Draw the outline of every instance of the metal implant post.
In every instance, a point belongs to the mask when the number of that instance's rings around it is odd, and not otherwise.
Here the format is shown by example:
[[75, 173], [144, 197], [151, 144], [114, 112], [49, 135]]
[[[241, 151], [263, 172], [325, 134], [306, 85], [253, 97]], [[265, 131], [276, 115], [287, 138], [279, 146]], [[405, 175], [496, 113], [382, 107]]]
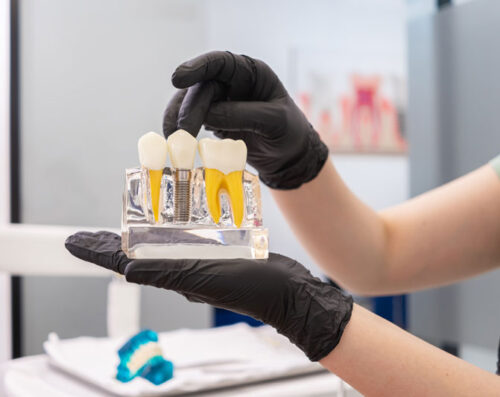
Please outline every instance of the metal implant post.
[[191, 209], [191, 170], [185, 169], [174, 169], [174, 222], [179, 223], [186, 223], [190, 221]]

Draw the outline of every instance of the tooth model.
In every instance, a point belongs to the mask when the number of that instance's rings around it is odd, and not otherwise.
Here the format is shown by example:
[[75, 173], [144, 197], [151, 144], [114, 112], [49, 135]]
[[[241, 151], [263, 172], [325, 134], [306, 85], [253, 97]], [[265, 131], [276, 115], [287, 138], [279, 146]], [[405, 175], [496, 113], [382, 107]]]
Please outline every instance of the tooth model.
[[241, 140], [226, 139], [220, 140], [205, 138], [199, 141], [199, 151], [205, 170], [205, 176], [206, 196], [208, 208], [213, 221], [218, 225], [221, 215], [220, 192], [225, 191], [229, 197], [232, 211], [234, 224], [240, 228], [244, 214], [243, 171], [245, 167], [247, 155], [247, 149], [245, 143]]
[[163, 172], [167, 157], [167, 142], [164, 137], [154, 132], [148, 132], [139, 139], [138, 144], [139, 159], [142, 167], [146, 168], [148, 171], [150, 181], [151, 203], [155, 221], [158, 222], [159, 217], [158, 213], [159, 209], [160, 191]]
[[181, 129], [170, 135], [167, 141], [168, 152], [174, 171], [174, 192], [175, 196], [174, 205], [174, 222], [179, 223], [187, 223], [190, 219], [191, 197], [191, 171], [193, 168], [197, 145], [197, 140], [185, 130]]

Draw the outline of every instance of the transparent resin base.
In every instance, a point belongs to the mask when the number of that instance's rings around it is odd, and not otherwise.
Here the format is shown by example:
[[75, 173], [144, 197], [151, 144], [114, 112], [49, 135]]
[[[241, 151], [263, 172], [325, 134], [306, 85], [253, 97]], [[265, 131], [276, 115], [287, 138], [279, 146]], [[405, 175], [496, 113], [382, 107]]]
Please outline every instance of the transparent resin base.
[[226, 259], [235, 258], [264, 259], [268, 257], [268, 230], [262, 226], [260, 186], [258, 177], [247, 171], [243, 172], [244, 216], [240, 229], [234, 225], [230, 203], [226, 194], [221, 193], [221, 218], [218, 224], [214, 223], [208, 210], [205, 191], [204, 170], [200, 168], [192, 170], [190, 177], [190, 187], [189, 191], [190, 213], [188, 222], [177, 222], [175, 214], [175, 171], [167, 167], [163, 172], [160, 194], [158, 222], [155, 221], [152, 209], [148, 171], [143, 168], [126, 169], [126, 184], [123, 199], [122, 226], [122, 248], [128, 257], [138, 259]]

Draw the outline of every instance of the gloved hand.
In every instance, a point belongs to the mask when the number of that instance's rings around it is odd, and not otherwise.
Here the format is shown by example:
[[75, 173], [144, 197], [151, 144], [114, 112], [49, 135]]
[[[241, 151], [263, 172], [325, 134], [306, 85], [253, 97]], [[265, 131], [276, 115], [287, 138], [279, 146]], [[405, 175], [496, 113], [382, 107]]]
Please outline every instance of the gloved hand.
[[180, 65], [175, 71], [172, 77], [172, 84], [180, 89], [169, 103], [164, 113], [163, 130], [166, 138], [181, 127], [196, 137], [203, 123], [207, 130], [214, 131], [216, 136], [222, 138], [242, 139], [246, 143], [248, 150], [248, 163], [257, 170], [263, 183], [274, 189], [294, 189], [316, 177], [328, 158], [328, 150], [304, 115], [298, 108], [274, 72], [264, 62], [242, 55], [236, 55], [229, 52], [215, 51], [207, 53]]
[[337, 288], [331, 286], [312, 276], [310, 272], [299, 263], [289, 258], [271, 253], [268, 260], [225, 259], [221, 260], [130, 260], [121, 249], [121, 237], [113, 233], [102, 231], [97, 233], [79, 232], [67, 238], [65, 246], [75, 256], [124, 275], [129, 282], [147, 285], [173, 290], [183, 295], [190, 301], [207, 303], [211, 305], [245, 314], [269, 324], [304, 351], [311, 361], [317, 361], [327, 356], [338, 343], [351, 315], [353, 302], [351, 297], [343, 295]]

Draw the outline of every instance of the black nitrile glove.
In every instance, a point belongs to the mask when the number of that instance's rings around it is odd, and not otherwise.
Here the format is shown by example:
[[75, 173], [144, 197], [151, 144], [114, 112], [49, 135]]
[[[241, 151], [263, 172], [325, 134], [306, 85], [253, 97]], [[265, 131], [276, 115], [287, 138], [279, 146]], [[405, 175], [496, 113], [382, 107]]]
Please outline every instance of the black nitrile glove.
[[173, 97], [164, 113], [163, 130], [166, 137], [182, 127], [196, 137], [202, 125], [208, 130], [214, 131], [218, 138], [242, 139], [246, 144], [248, 149], [248, 163], [258, 171], [261, 180], [270, 187], [276, 189], [294, 189], [316, 177], [328, 158], [328, 149], [319, 136], [288, 94], [286, 90], [274, 72], [264, 62], [242, 55], [236, 55], [229, 52], [215, 51], [207, 53], [180, 65], [175, 71], [172, 78], [173, 85], [180, 89]]
[[75, 256], [124, 275], [129, 282], [147, 285], [173, 290], [183, 295], [190, 301], [207, 303], [214, 306], [238, 312], [262, 321], [274, 327], [305, 352], [311, 361], [317, 361], [327, 356], [338, 343], [351, 315], [353, 302], [351, 297], [343, 295], [339, 290], [312, 276], [310, 272], [296, 261], [280, 255], [271, 253], [268, 260], [223, 259], [217, 260], [130, 260], [121, 249], [121, 238], [113, 233], [102, 231], [97, 233], [79, 232], [67, 238], [65, 246]]

